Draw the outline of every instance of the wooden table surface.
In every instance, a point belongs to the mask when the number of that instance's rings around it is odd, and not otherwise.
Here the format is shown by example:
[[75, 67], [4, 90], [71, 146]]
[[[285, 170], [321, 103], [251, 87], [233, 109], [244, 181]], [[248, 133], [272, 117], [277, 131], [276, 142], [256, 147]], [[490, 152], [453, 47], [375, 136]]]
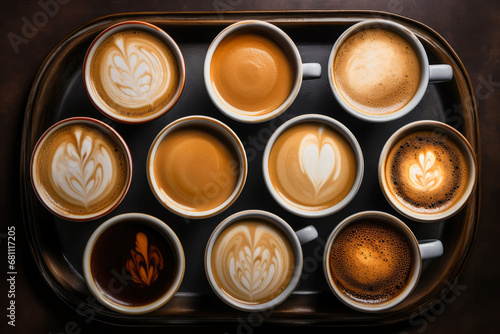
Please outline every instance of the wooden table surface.
[[[0, 139], [0, 213], [0, 273], [1, 280], [0, 301], [0, 325], [2, 333], [127, 333], [146, 332], [135, 328], [123, 328], [100, 323], [81, 316], [64, 304], [44, 283], [31, 254], [24, 234], [19, 189], [19, 166], [21, 133], [24, 111], [31, 85], [39, 67], [54, 46], [68, 34], [90, 20], [109, 14], [126, 12], [167, 11], [281, 10], [286, 9], [307, 10], [311, 9], [328, 10], [371, 9], [396, 13], [422, 22], [435, 30], [448, 41], [464, 63], [475, 91], [480, 120], [482, 201], [479, 227], [472, 253], [458, 281], [458, 288], [450, 302], [420, 316], [398, 324], [369, 329], [380, 333], [492, 333], [494, 326], [500, 324], [499, 292], [498, 283], [500, 271], [496, 254], [500, 232], [499, 212], [500, 184], [500, 135], [500, 93], [500, 2], [485, 0], [438, 1], [396, 0], [349, 1], [337, 0], [202, 0], [164, 1], [42, 0], [2, 2], [1, 14], [0, 62], [1, 66]], [[17, 235], [16, 246], [17, 269], [16, 284], [16, 330], [7, 324], [7, 248], [6, 235], [8, 226], [16, 226]], [[189, 330], [216, 333], [262, 333], [274, 331], [300, 332], [305, 328], [247, 327], [237, 324], [221, 328], [195, 328]], [[315, 328], [316, 332], [368, 332], [369, 328]], [[186, 330], [177, 328], [160, 329], [150, 328], [149, 333], [180, 333]], [[30, 27], [26, 22], [38, 24]]]

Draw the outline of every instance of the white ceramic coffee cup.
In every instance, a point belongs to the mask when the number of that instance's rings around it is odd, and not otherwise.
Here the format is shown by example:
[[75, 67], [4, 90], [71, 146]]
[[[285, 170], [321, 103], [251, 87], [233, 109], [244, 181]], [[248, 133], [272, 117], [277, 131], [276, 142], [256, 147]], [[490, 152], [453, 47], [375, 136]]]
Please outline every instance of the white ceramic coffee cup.
[[[385, 197], [394, 209], [403, 215], [413, 220], [421, 222], [433, 222], [442, 221], [451, 217], [463, 208], [467, 203], [477, 183], [478, 173], [478, 163], [474, 151], [468, 141], [459, 131], [448, 125], [438, 121], [424, 120], [410, 123], [402, 127], [393, 134], [386, 142], [381, 152], [378, 167], [378, 176], [381, 189]], [[458, 146], [465, 156], [467, 165], [469, 172], [466, 188], [459, 200], [453, 205], [445, 210], [433, 213], [421, 213], [413, 211], [405, 206], [392, 195], [390, 193], [385, 175], [386, 171], [385, 167], [388, 156], [392, 148], [400, 139], [409, 134], [419, 130], [427, 130], [434, 131], [437, 136], [449, 136]]]
[[[239, 196], [245, 184], [248, 171], [248, 166], [246, 154], [244, 147], [237, 135], [227, 125], [220, 121], [210, 117], [204, 116], [187, 116], [176, 120], [162, 129], [153, 142], [149, 151], [147, 162], [147, 174], [150, 187], [152, 191], [160, 203], [166, 208], [174, 213], [184, 217], [198, 219], [210, 217], [220, 213], [229, 207]], [[166, 193], [161, 190], [157, 183], [154, 171], [154, 160], [158, 149], [163, 139], [173, 131], [182, 128], [191, 126], [202, 127], [215, 131], [219, 134], [226, 140], [226, 144], [237, 154], [239, 168], [238, 173], [238, 179], [235, 188], [229, 197], [222, 203], [216, 207], [208, 210], [200, 211], [195, 211], [189, 210], [180, 205]]]
[[[213, 290], [222, 301], [231, 306], [237, 309], [250, 312], [262, 311], [274, 308], [286, 300], [298, 284], [302, 272], [303, 262], [303, 255], [301, 245], [316, 239], [318, 236], [317, 230], [312, 226], [308, 226], [296, 232], [281, 218], [272, 213], [260, 210], [247, 210], [233, 214], [220, 223], [213, 231], [208, 241], [205, 252], [205, 271], [209, 282]], [[239, 302], [233, 298], [230, 297], [218, 286], [213, 274], [211, 262], [213, 248], [216, 241], [225, 228], [232, 224], [246, 219], [256, 219], [263, 220], [277, 228], [288, 238], [293, 249], [295, 259], [295, 263], [292, 277], [288, 285], [278, 296], [271, 300], [260, 304], [251, 304]]]
[[[252, 20], [236, 22], [223, 30], [215, 37], [207, 52], [204, 63], [204, 79], [206, 88], [209, 96], [213, 103], [222, 113], [231, 118], [238, 121], [250, 123], [264, 122], [278, 116], [290, 107], [299, 92], [303, 79], [312, 79], [321, 77], [321, 65], [317, 63], [302, 63], [299, 51], [292, 40], [286, 33], [276, 26], [264, 21]], [[225, 38], [234, 33], [247, 30], [256, 31], [265, 35], [271, 38], [279, 45], [291, 56], [295, 73], [293, 87], [287, 99], [276, 109], [268, 113], [260, 115], [246, 115], [238, 112], [236, 108], [231, 107], [220, 98], [214, 89], [211, 79], [210, 67], [213, 55], [218, 46]]]
[[[328, 72], [329, 82], [333, 93], [340, 106], [346, 111], [352, 115], [362, 120], [370, 122], [383, 122], [395, 120], [411, 112], [419, 103], [425, 94], [428, 84], [448, 81], [452, 79], [453, 75], [453, 71], [450, 65], [445, 64], [433, 65], [429, 65], [428, 57], [422, 44], [414, 34], [407, 28], [400, 24], [391, 21], [378, 19], [364, 21], [356, 24], [345, 31], [337, 40], [332, 48], [328, 62]], [[396, 33], [405, 39], [413, 48], [420, 62], [420, 82], [417, 90], [414, 96], [405, 106], [398, 110], [387, 114], [369, 114], [361, 111], [355, 108], [346, 101], [336, 84], [333, 67], [337, 53], [346, 40], [358, 32], [371, 28], [378, 28], [387, 29]]]
[[[45, 131], [36, 144], [32, 154], [30, 168], [30, 174], [33, 188], [37, 196], [41, 202], [50, 212], [58, 217], [68, 220], [79, 221], [90, 221], [101, 217], [113, 211], [124, 199], [130, 187], [133, 173], [133, 166], [131, 153], [124, 139], [111, 127], [105, 123], [96, 119], [85, 117], [72, 117], [58, 122]], [[120, 149], [123, 154], [125, 169], [124, 184], [118, 195], [112, 202], [98, 210], [91, 212], [80, 214], [69, 212], [60, 206], [55, 204], [51, 199], [52, 196], [46, 192], [40, 184], [40, 177], [38, 174], [38, 169], [37, 162], [46, 141], [50, 139], [51, 136], [62, 128], [73, 125], [84, 125], [94, 129], [109, 137]], [[78, 175], [82, 176], [83, 172], [77, 168], [71, 166], [71, 162], [65, 161], [66, 165], [65, 168], [73, 173], [70, 179]], [[90, 170], [85, 169], [88, 174]], [[85, 168], [90, 166], [87, 164]]]
[[[346, 305], [359, 311], [366, 312], [381, 312], [393, 307], [400, 303], [413, 291], [417, 284], [421, 273], [422, 264], [422, 260], [438, 257], [443, 254], [443, 244], [438, 240], [426, 240], [418, 241], [408, 226], [397, 218], [389, 214], [378, 211], [364, 211], [352, 215], [346, 218], [336, 226], [328, 238], [323, 257], [323, 263], [325, 278], [331, 290], [336, 296], [340, 300]], [[403, 291], [398, 294], [395, 298], [379, 303], [370, 303], [356, 300], [349, 297], [339, 289], [332, 278], [332, 274], [330, 270], [330, 256], [331, 248], [339, 234], [347, 227], [351, 224], [365, 219], [384, 222], [389, 224], [405, 235], [412, 250], [413, 258], [413, 268], [410, 275], [411, 275]]]
[[[162, 116], [174, 106], [180, 97], [184, 87], [186, 75], [185, 64], [183, 56], [177, 44], [165, 31], [154, 25], [146, 22], [138, 21], [126, 21], [112, 25], [100, 33], [93, 41], [89, 47], [86, 54], [83, 66], [83, 78], [87, 93], [94, 106], [102, 113], [106, 116], [116, 121], [126, 123], [144, 123], [158, 118]], [[114, 34], [127, 30], [141, 30], [149, 33], [160, 39], [172, 52], [177, 62], [179, 79], [177, 87], [174, 94], [171, 98], [169, 102], [162, 107], [157, 111], [143, 117], [130, 117], [116, 113], [113, 109], [102, 101], [92, 87], [91, 76], [91, 64], [93, 56], [103, 42]]]
[[[347, 205], [355, 196], [361, 185], [364, 172], [364, 162], [361, 148], [355, 137], [349, 129], [341, 123], [330, 117], [318, 114], [305, 114], [291, 119], [280, 126], [273, 134], [268, 141], [265, 148], [262, 161], [263, 170], [263, 174], [266, 186], [272, 196], [280, 206], [292, 213], [299, 216], [311, 218], [317, 218], [327, 216], [339, 211]], [[343, 136], [347, 142], [351, 145], [353, 151], [356, 159], [356, 176], [352, 187], [346, 197], [336, 204], [323, 210], [310, 210], [302, 209], [292, 205], [283, 199], [278, 193], [272, 183], [269, 171], [269, 160], [272, 147], [281, 134], [293, 126], [302, 123], [309, 123], [315, 122], [324, 124]]]
[[[185, 266], [185, 260], [183, 248], [180, 241], [172, 229], [162, 221], [155, 217], [146, 214], [138, 213], [128, 213], [113, 217], [103, 223], [93, 232], [86, 245], [83, 257], [83, 272], [85, 281], [91, 293], [101, 304], [114, 311], [130, 315], [135, 315], [147, 313], [155, 310], [159, 308], [169, 301], [175, 295], [181, 284], [184, 276]], [[145, 224], [154, 228], [164, 237], [169, 241], [172, 247], [177, 266], [174, 277], [168, 290], [158, 299], [148, 304], [140, 306], [128, 306], [118, 303], [104, 294], [95, 282], [91, 268], [91, 257], [94, 246], [101, 235], [111, 227], [127, 222], [131, 222]]]

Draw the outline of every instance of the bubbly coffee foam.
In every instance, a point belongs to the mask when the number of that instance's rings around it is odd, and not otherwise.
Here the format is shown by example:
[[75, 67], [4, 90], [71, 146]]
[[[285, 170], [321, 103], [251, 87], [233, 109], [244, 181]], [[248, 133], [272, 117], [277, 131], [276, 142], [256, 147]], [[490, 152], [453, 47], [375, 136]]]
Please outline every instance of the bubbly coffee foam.
[[211, 258], [212, 273], [217, 284], [229, 297], [246, 304], [260, 304], [271, 300], [281, 294], [288, 285], [293, 275], [295, 259], [294, 252], [289, 240], [282, 232], [268, 223], [255, 219], [246, 219], [229, 225], [219, 236], [213, 247]]
[[140, 30], [130, 30], [116, 33], [104, 41], [97, 49], [91, 61], [90, 68], [90, 76], [92, 84], [92, 88], [106, 106], [113, 112], [121, 116], [134, 117], [145, 117], [157, 113], [168, 104], [176, 92], [179, 82], [179, 73], [177, 60], [169, 47], [161, 40], [150, 33]]
[[214, 130], [200, 126], [188, 126], [174, 130], [165, 136], [158, 148], [154, 157], [153, 165], [156, 184], [162, 193], [173, 201], [175, 206], [187, 211], [196, 212], [211, 210], [217, 207], [227, 200], [236, 188], [239, 177], [239, 161], [237, 152], [227, 144], [227, 140]]
[[420, 64], [417, 56], [413, 48], [403, 37], [389, 30], [372, 28], [358, 32], [346, 40], [340, 48], [334, 60], [333, 75], [338, 88], [346, 102], [362, 112], [370, 114], [386, 114], [394, 112], [404, 107], [414, 96], [420, 83]]
[[81, 215], [94, 213], [113, 205], [122, 194], [126, 186], [129, 171], [127, 165], [125, 153], [119, 145], [106, 134], [91, 126], [80, 124], [66, 126], [56, 131], [46, 139], [40, 149], [40, 153], [36, 162], [40, 188], [44, 192], [44, 197], [62, 212], [70, 214]]
[[269, 113], [279, 107], [288, 97], [292, 89], [295, 79], [295, 71], [291, 62], [283, 49], [270, 38], [255, 32], [237, 32], [226, 37], [218, 46], [213, 55], [210, 67], [211, 78], [213, 87], [216, 93], [232, 110], [236, 109], [238, 113], [255, 116]]
[[332, 245], [329, 258], [330, 273], [335, 284], [345, 295], [359, 302], [372, 303], [381, 303], [392, 299], [404, 290], [411, 276], [413, 264], [413, 254], [406, 236], [401, 232], [387, 223], [371, 220], [361, 220], [350, 225], [339, 234]]
[[291, 205], [301, 209], [314, 211], [326, 209], [338, 203], [347, 196], [353, 186], [356, 174], [356, 160], [354, 152], [351, 146], [344, 137], [326, 125], [319, 123], [309, 122], [295, 125], [284, 131], [278, 138], [271, 149], [268, 166], [270, 178], [274, 188], [281, 198]]
[[469, 171], [464, 153], [450, 137], [428, 130], [423, 130], [409, 134], [398, 141], [389, 152], [386, 162], [385, 176], [391, 194], [408, 209], [420, 213], [434, 213], [447, 210], [459, 200], [466, 188]]

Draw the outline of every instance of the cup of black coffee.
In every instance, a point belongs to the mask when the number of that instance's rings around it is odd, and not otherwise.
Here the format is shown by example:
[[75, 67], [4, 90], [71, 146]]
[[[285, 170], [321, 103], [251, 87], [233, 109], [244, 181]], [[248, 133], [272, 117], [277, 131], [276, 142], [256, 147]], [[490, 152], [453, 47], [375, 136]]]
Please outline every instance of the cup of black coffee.
[[443, 246], [440, 240], [418, 241], [407, 225], [397, 218], [387, 213], [376, 211], [365, 211], [350, 216], [339, 223], [329, 236], [324, 253], [324, 271], [326, 279], [333, 293], [346, 305], [359, 311], [366, 312], [377, 312], [384, 311], [395, 306], [400, 303], [413, 291], [419, 279], [423, 260], [441, 256], [443, 252]]
[[172, 298], [181, 284], [184, 275], [185, 263], [183, 248], [175, 233], [162, 221], [149, 215], [137, 213], [130, 213], [116, 216], [106, 221], [96, 229], [89, 239], [86, 246], [83, 259], [83, 270], [85, 280], [90, 291], [98, 301], [107, 307], [115, 311], [126, 314], [141, 314], [150, 312], [162, 306]]

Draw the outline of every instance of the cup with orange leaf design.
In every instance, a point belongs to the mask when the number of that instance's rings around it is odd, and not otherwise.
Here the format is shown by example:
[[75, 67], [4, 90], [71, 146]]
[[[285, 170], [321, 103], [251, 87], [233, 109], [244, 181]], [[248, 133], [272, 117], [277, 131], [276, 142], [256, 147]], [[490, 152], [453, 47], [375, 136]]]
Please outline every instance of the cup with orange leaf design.
[[183, 248], [178, 238], [171, 228], [159, 219], [145, 214], [137, 213], [129, 213], [116, 216], [106, 221], [96, 229], [89, 239], [84, 252], [83, 263], [84, 278], [91, 293], [100, 303], [114, 311], [126, 314], [141, 314], [153, 311], [161, 307], [173, 297], [182, 283], [185, 267], [185, 261]]

